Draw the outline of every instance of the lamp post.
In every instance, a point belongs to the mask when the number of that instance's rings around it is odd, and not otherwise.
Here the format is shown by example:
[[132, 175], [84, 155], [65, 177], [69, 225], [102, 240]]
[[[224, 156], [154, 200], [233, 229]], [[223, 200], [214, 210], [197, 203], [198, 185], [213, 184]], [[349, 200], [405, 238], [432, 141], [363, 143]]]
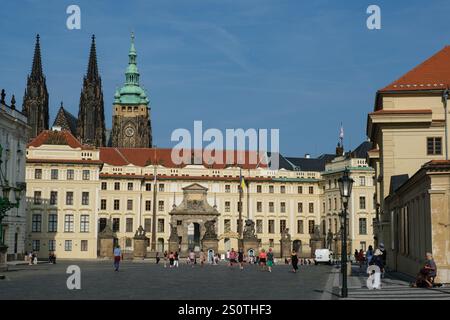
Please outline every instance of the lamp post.
[[354, 180], [349, 177], [349, 170], [346, 168], [342, 177], [338, 179], [339, 187], [343, 206], [343, 210], [340, 215], [341, 220], [342, 236], [341, 240], [342, 246], [342, 259], [341, 263], [342, 279], [342, 285], [341, 296], [345, 298], [348, 296], [347, 279], [347, 218], [347, 214], [348, 204], [350, 197]]

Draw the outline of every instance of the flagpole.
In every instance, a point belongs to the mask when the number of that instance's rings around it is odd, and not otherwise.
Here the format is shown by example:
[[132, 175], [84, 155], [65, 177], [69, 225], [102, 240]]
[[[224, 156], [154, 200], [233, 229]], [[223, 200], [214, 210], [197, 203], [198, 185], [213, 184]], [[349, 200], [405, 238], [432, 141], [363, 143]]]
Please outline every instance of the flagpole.
[[153, 176], [154, 174], [153, 193], [153, 204], [152, 233], [151, 251], [155, 252], [156, 250], [156, 205], [157, 193], [156, 195], [157, 189], [157, 181], [156, 160], [156, 146], [154, 146], [154, 159], [153, 163], [154, 167], [154, 171]]
[[238, 227], [239, 239], [238, 248], [241, 249], [242, 247], [242, 205], [242, 192], [243, 192], [241, 184], [242, 178], [242, 168], [240, 168], [240, 172], [239, 187], [239, 207], [238, 205], [239, 213], [239, 222]]

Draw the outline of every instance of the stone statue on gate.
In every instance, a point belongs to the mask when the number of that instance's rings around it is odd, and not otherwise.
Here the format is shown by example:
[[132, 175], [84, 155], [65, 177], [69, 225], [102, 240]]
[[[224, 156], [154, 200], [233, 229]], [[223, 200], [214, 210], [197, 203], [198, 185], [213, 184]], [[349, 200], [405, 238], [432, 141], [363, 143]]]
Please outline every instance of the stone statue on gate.
[[169, 241], [173, 241], [178, 243], [179, 239], [178, 240], [177, 225], [173, 223], [170, 223], [170, 230], [171, 230], [170, 234]]
[[332, 250], [332, 244], [334, 235], [333, 234], [331, 231], [331, 229], [329, 229], [327, 234], [326, 243], [326, 247], [330, 250]]
[[289, 233], [289, 228], [286, 228], [282, 231], [281, 236], [281, 240], [287, 242], [291, 242], [291, 235]]
[[145, 237], [146, 233], [143, 227], [141, 226], [143, 225], [140, 225], [135, 234], [135, 237]]
[[213, 220], [209, 220], [204, 223], [205, 229], [205, 233], [203, 237], [204, 240], [217, 239], [217, 234], [215, 229], [215, 225], [216, 221], [214, 218]]
[[255, 224], [253, 220], [249, 219], [247, 219], [245, 223], [243, 234], [243, 238], [246, 239], [253, 239], [257, 238], [255, 231]]

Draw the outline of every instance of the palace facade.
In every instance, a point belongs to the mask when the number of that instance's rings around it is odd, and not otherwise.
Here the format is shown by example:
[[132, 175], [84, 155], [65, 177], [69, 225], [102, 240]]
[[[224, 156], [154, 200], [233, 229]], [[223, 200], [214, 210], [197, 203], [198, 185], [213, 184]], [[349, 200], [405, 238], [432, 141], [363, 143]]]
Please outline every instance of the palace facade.
[[[28, 227], [27, 248], [38, 252], [40, 257], [45, 257], [53, 250], [59, 258], [97, 258], [99, 250], [99, 233], [111, 226], [116, 242], [128, 253], [132, 252], [134, 245], [133, 237], [141, 225], [149, 239], [147, 246], [150, 251], [152, 238], [156, 240], [156, 249], [161, 252], [167, 250], [172, 225], [179, 223], [172, 219], [171, 212], [183, 202], [184, 191], [196, 184], [206, 189], [206, 198], [209, 206], [215, 208], [218, 213], [215, 229], [219, 240], [218, 251], [223, 253], [232, 248], [238, 249], [239, 189], [241, 172], [247, 185], [241, 198], [243, 224], [247, 218], [254, 222], [260, 248], [274, 248], [275, 253], [280, 254], [281, 233], [287, 229], [291, 236], [292, 246], [302, 256], [311, 257], [310, 239], [318, 228], [321, 232], [324, 247], [328, 230], [335, 234], [340, 232], [340, 221], [336, 218], [341, 206], [335, 181], [346, 167], [350, 167], [354, 179], [358, 181], [351, 204], [349, 218], [351, 247], [355, 249], [366, 248], [373, 243], [372, 221], [374, 217], [373, 196], [373, 171], [366, 163], [362, 144], [359, 154], [355, 152], [344, 155], [327, 155], [317, 158], [286, 158], [280, 155], [280, 168], [272, 171], [266, 164], [250, 164], [250, 152], [244, 152], [244, 162], [227, 165], [210, 164], [207, 158], [202, 164], [176, 165], [171, 160], [171, 149], [142, 148], [94, 148], [83, 145], [68, 131], [44, 131], [29, 144], [27, 154], [27, 206]], [[204, 221], [198, 218], [199, 228], [194, 236], [196, 248], [201, 249], [201, 240], [205, 232]]]

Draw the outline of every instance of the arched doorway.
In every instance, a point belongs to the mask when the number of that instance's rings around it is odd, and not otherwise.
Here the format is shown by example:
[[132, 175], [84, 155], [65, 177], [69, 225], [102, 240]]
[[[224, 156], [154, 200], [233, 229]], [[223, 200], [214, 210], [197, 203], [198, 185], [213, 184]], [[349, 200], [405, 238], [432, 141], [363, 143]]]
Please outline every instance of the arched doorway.
[[164, 252], [164, 239], [162, 238], [158, 238], [157, 243], [157, 250], [160, 252]]
[[200, 224], [198, 223], [189, 223], [187, 232], [188, 238], [188, 244], [189, 250], [200, 251]]
[[301, 253], [302, 251], [302, 244], [301, 240], [294, 240], [293, 243], [293, 251], [298, 252], [296, 253]]

